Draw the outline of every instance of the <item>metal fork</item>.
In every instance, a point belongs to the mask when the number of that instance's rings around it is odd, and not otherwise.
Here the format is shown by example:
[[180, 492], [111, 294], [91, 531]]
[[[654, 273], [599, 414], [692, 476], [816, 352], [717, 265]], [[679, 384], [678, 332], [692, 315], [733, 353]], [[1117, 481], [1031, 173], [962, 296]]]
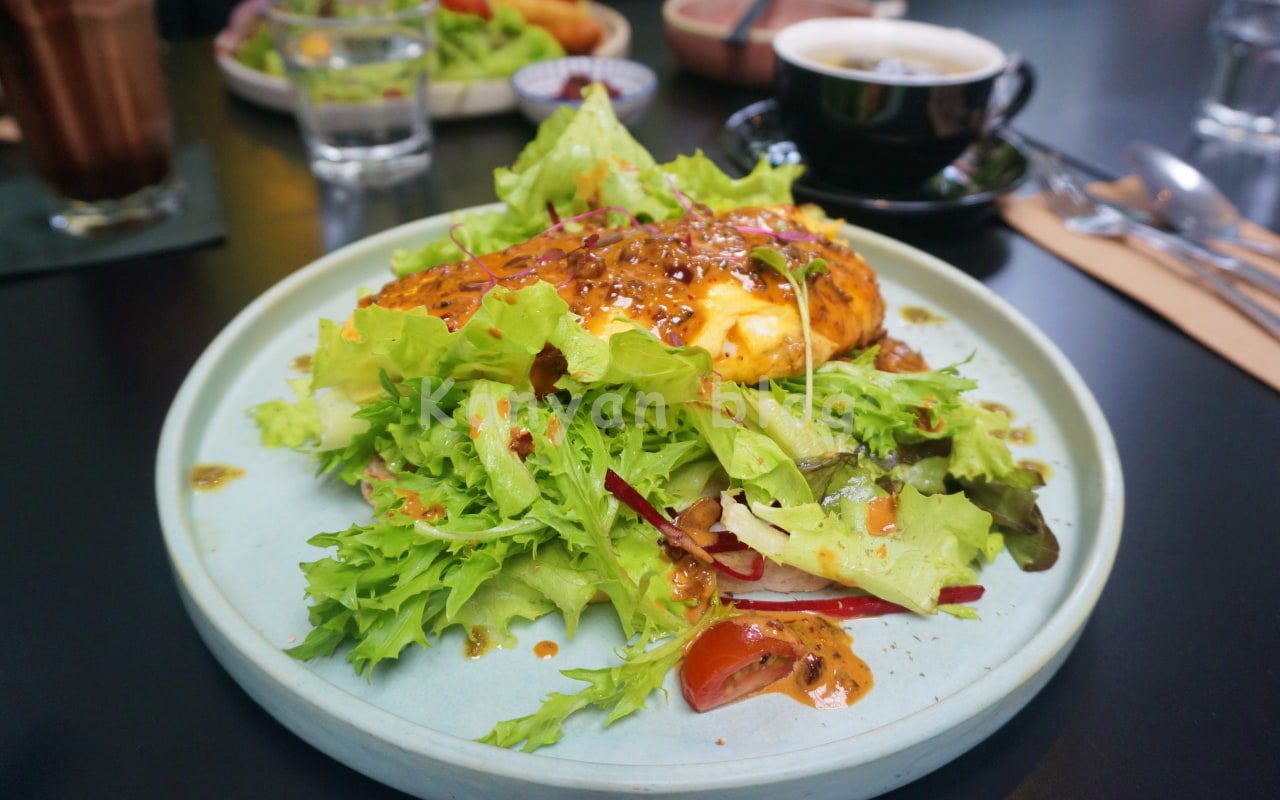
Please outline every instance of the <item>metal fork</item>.
[[1109, 238], [1119, 238], [1130, 235], [1161, 251], [1179, 258], [1218, 297], [1246, 315], [1275, 338], [1280, 339], [1280, 317], [1241, 291], [1220, 273], [1221, 266], [1215, 255], [1199, 253], [1200, 247], [1177, 237], [1128, 218], [1116, 209], [1096, 203], [1087, 195], [1056, 154], [1032, 149], [1031, 156], [1037, 181], [1052, 210], [1062, 219], [1069, 230], [1085, 234]]

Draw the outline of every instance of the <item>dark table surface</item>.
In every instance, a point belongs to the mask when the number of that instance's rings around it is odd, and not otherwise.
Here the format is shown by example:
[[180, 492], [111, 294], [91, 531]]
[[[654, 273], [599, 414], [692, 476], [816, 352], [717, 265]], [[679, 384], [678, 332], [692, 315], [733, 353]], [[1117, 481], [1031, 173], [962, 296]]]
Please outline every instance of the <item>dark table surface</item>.
[[[426, 179], [397, 189], [361, 194], [321, 188], [309, 175], [292, 120], [228, 96], [204, 40], [173, 42], [169, 63], [179, 134], [207, 144], [217, 170], [228, 233], [225, 243], [195, 251], [0, 283], [0, 321], [9, 342], [0, 348], [0, 418], [4, 434], [4, 578], [0, 582], [0, 794], [13, 797], [383, 797], [397, 794], [315, 751], [256, 706], [208, 653], [182, 608], [162, 543], [152, 486], [156, 446], [165, 412], [187, 371], [216, 333], [256, 295], [328, 250], [409, 219], [492, 200], [491, 169], [512, 160], [534, 129], [516, 115], [438, 125], [438, 160]], [[1103, 408], [1119, 445], [1127, 487], [1125, 534], [1111, 579], [1073, 654], [1039, 696], [994, 735], [942, 769], [893, 793], [893, 798], [1274, 797], [1280, 737], [1279, 563], [1271, 550], [1280, 532], [1274, 502], [1280, 467], [1280, 396], [1136, 303], [1088, 277], [993, 220], [939, 237], [922, 231], [903, 237], [977, 277], [1036, 323], [1070, 357]], [[980, 3], [910, 0], [910, 17], [962, 26], [1027, 56], [1039, 71], [1038, 93], [1017, 123], [1021, 131], [1107, 169], [1119, 171], [1122, 144], [1139, 136], [1186, 154], [1193, 146], [1188, 124], [1210, 67], [1206, 0], [986, 0]], [[716, 137], [728, 114], [767, 93], [719, 86], [680, 72], [662, 41], [659, 1], [614, 2], [634, 26], [633, 55], [660, 73], [659, 97], [635, 135], [662, 161], [700, 147], [719, 159]], [[1247, 169], [1235, 162], [1233, 191], [1255, 218], [1275, 225], [1276, 204], [1263, 190], [1272, 165], [1256, 159]], [[0, 149], [0, 177], [25, 169], [20, 152]]]

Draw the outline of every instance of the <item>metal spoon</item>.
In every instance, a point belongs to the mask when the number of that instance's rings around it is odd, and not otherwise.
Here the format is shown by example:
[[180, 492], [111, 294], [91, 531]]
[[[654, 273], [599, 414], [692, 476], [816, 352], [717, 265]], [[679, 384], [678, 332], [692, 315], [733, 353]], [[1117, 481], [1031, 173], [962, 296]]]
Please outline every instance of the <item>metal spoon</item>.
[[1240, 234], [1241, 213], [1231, 202], [1206, 176], [1191, 165], [1162, 149], [1146, 142], [1136, 141], [1126, 146], [1125, 159], [1129, 166], [1139, 177], [1157, 212], [1171, 225], [1190, 238], [1203, 242], [1217, 240], [1241, 246], [1267, 256], [1280, 259], [1280, 248], [1261, 242], [1245, 238]]

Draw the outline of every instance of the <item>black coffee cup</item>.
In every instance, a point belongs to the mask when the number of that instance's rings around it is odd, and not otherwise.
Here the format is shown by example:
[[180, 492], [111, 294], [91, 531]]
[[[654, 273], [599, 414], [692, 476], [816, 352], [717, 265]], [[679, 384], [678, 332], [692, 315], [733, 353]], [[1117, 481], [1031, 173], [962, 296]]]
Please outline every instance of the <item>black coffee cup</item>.
[[[782, 29], [773, 40], [776, 61], [775, 94], [781, 118], [815, 181], [856, 190], [889, 194], [907, 192], [920, 187], [960, 155], [973, 141], [1007, 123], [1030, 98], [1035, 76], [1025, 62], [1014, 65], [997, 45], [961, 30], [906, 20], [866, 18], [811, 19]], [[992, 95], [999, 81], [1006, 76], [1018, 82], [1012, 100], [999, 109], [992, 109]]]

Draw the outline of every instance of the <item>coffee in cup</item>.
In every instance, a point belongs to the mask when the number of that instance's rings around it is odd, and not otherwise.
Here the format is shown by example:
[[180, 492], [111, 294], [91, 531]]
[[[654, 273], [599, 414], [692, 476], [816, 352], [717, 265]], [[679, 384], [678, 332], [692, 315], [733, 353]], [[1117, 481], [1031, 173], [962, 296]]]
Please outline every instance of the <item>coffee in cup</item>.
[[[869, 192], [898, 193], [916, 189], [937, 174], [983, 134], [1004, 125], [1029, 99], [1034, 83], [1032, 71], [1024, 62], [1014, 66], [997, 45], [961, 30], [906, 20], [865, 18], [834, 18], [803, 21], [781, 30], [773, 40], [776, 59], [775, 95], [781, 119], [816, 182]], [[993, 90], [1005, 75], [1019, 82], [1012, 101], [1001, 109], [991, 109]]]

